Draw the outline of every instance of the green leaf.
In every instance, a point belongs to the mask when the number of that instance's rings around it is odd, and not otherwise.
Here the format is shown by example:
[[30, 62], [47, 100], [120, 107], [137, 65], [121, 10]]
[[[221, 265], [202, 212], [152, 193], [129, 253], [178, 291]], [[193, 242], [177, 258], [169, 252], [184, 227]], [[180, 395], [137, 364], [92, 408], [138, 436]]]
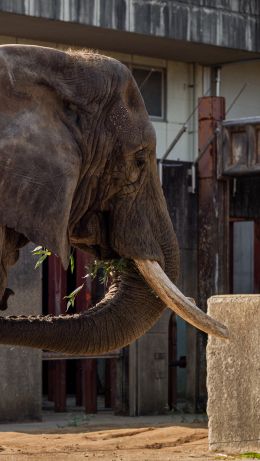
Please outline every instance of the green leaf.
[[75, 301], [75, 299], [78, 294], [83, 287], [84, 286], [84, 282], [82, 285], [78, 287], [72, 292], [68, 295], [63, 297], [65, 298], [63, 299], [68, 299], [67, 305], [66, 309], [68, 310], [70, 306], [74, 307]]
[[37, 269], [43, 262], [47, 257], [51, 255], [51, 252], [47, 249], [42, 247], [42, 246], [38, 246], [32, 250], [32, 254], [35, 256], [40, 256], [38, 260], [35, 265], [35, 269]]
[[35, 247], [32, 251], [33, 254], [36, 254], [34, 253], [40, 250], [42, 251], [42, 246], [39, 246]]
[[39, 268], [39, 267], [48, 256], [49, 255], [45, 254], [41, 256], [38, 260], [35, 265], [35, 269]]
[[66, 306], [66, 310], [68, 310], [70, 306], [74, 307], [74, 303], [75, 299], [72, 299], [68, 301]]
[[102, 277], [101, 275], [100, 280], [105, 286], [108, 282], [110, 276], [111, 278], [115, 273], [119, 273], [126, 269], [129, 265], [129, 261], [123, 258], [121, 258], [117, 260], [116, 259], [103, 261], [95, 260], [87, 269], [89, 273], [88, 275], [93, 279], [97, 276], [98, 272], [102, 270]]
[[75, 266], [75, 260], [73, 254], [71, 254], [70, 257], [70, 264], [71, 274], [73, 274]]
[[84, 284], [84, 282], [82, 285], [78, 287], [72, 292], [68, 295], [63, 297], [65, 298], [63, 299], [67, 298], [65, 299], [69, 298], [67, 299], [75, 298], [81, 289], [83, 288]]

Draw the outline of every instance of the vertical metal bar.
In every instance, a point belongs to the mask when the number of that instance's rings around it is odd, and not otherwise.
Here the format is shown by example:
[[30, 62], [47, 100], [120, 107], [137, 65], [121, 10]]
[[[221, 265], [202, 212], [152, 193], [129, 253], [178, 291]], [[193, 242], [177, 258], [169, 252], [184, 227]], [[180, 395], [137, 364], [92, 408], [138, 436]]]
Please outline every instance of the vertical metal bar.
[[137, 382], [137, 378], [138, 372], [137, 374], [138, 360], [137, 347], [138, 341], [134, 341], [129, 347], [129, 378], [128, 376], [129, 382], [129, 415], [132, 416], [137, 416], [137, 403], [138, 397]]
[[229, 284], [230, 288], [229, 292], [232, 293], [234, 293], [234, 279], [233, 275], [234, 267], [234, 242], [234, 221], [231, 221], [230, 219], [229, 226]]
[[84, 361], [83, 362], [82, 376], [84, 385], [83, 386], [83, 404], [85, 408], [85, 412], [88, 414], [92, 414], [97, 412], [97, 361], [89, 359]]
[[[225, 197], [223, 197], [223, 183], [217, 180], [217, 156], [216, 143], [213, 137], [212, 142], [207, 146], [203, 156], [200, 157], [198, 162], [199, 190], [199, 295], [200, 307], [205, 310], [207, 305], [207, 301], [208, 297], [220, 289], [220, 281], [219, 277], [221, 268], [217, 262], [221, 262], [219, 256], [219, 248], [224, 243], [220, 239], [220, 235], [225, 228], [225, 222], [227, 217], [223, 215], [225, 206]], [[210, 97], [201, 98], [199, 106], [199, 148], [206, 145], [207, 140], [213, 136], [216, 128], [216, 124], [225, 117], [225, 109], [224, 98]]]
[[256, 220], [255, 222], [254, 241], [254, 290], [255, 294], [260, 292], [260, 220]]
[[[227, 245], [228, 233], [228, 198], [226, 184], [224, 181], [217, 181], [217, 146], [215, 138], [215, 132], [217, 125], [225, 116], [225, 102], [224, 98], [218, 97], [202, 97], [199, 102], [199, 150], [205, 153], [198, 158], [198, 186], [199, 198], [198, 235], [198, 282], [199, 304], [202, 310], [206, 310], [207, 306], [207, 300], [211, 295], [225, 292], [228, 283], [227, 276], [227, 270], [229, 263], [229, 258]], [[206, 337], [202, 334], [198, 334], [198, 347], [199, 355], [197, 367], [198, 369], [198, 391], [200, 406], [204, 409], [207, 397], [206, 386], [206, 358], [205, 354], [206, 344]]]
[[53, 390], [54, 390], [53, 396], [54, 400], [54, 406], [55, 412], [65, 412], [66, 410], [66, 361], [64, 360], [56, 360], [58, 361], [54, 361], [54, 386]]
[[[97, 359], [88, 359], [86, 360], [81, 360], [77, 361], [76, 382], [76, 401], [77, 405], [84, 405], [86, 413], [95, 413], [97, 410]], [[75, 304], [77, 312], [81, 312], [91, 307], [92, 297], [92, 287], [91, 280], [84, 278], [87, 273], [87, 267], [91, 265], [93, 258], [92, 256], [77, 249], [76, 254], [76, 286], [82, 285], [84, 280], [84, 286], [77, 296]]]
[[115, 397], [116, 375], [116, 359], [108, 359], [106, 360], [105, 369], [105, 408], [110, 408], [114, 409], [115, 407]]
[[55, 374], [55, 365], [53, 361], [48, 361], [47, 366], [48, 373], [47, 377], [48, 383], [48, 400], [50, 401], [54, 401], [54, 392]]
[[[66, 295], [67, 283], [67, 276], [61, 265], [60, 260], [55, 256], [50, 256], [48, 259], [48, 312], [53, 315], [58, 315], [66, 313], [66, 301], [63, 297]], [[66, 361], [56, 361], [53, 363], [48, 365], [48, 388], [49, 386], [48, 395], [49, 399], [53, 399], [55, 411], [60, 412], [66, 411]]]
[[169, 339], [168, 337], [169, 345], [169, 349], [168, 353], [169, 361], [169, 373], [168, 396], [168, 404], [170, 409], [174, 409], [177, 401], [177, 368], [172, 366], [172, 363], [177, 360], [177, 326], [176, 317], [174, 313], [170, 316], [169, 327]]
[[83, 391], [83, 379], [82, 372], [83, 364], [83, 360], [77, 360], [76, 365], [76, 387], [75, 394], [76, 402], [76, 406], [82, 406], [83, 404], [83, 397], [82, 399]]

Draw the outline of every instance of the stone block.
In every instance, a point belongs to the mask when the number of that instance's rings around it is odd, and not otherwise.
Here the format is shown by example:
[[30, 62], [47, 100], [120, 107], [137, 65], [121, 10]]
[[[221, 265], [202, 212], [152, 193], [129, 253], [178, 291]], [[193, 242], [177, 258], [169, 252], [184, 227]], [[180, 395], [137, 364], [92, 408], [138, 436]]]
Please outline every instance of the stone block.
[[209, 337], [207, 349], [207, 372], [208, 406], [207, 410], [209, 419], [209, 450], [231, 453], [260, 452], [260, 295], [226, 295], [224, 296], [214, 296], [208, 300], [208, 314], [224, 323], [230, 330], [230, 340], [222, 340], [212, 336]]

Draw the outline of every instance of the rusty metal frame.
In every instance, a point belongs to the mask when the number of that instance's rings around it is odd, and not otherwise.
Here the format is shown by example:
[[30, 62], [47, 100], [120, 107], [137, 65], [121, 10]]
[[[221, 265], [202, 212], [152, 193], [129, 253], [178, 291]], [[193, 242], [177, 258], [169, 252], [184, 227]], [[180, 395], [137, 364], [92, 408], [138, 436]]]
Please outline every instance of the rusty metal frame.
[[236, 177], [244, 175], [260, 174], [260, 119], [259, 115], [254, 117], [248, 117], [239, 119], [225, 120], [220, 123], [218, 138], [218, 176], [219, 178], [227, 176]]

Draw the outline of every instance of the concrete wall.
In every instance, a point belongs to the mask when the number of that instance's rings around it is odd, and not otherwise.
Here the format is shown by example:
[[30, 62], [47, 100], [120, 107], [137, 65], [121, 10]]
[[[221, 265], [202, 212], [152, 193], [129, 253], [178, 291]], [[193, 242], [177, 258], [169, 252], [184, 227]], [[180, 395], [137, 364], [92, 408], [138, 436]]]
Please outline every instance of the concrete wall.
[[[41, 355], [41, 351], [23, 347], [4, 346], [0, 346], [0, 422], [5, 421], [14, 421], [28, 419], [39, 419], [41, 415], [42, 388], [41, 375], [42, 366]], [[9, 307], [6, 315], [18, 315], [41, 314], [42, 303], [41, 294], [41, 269], [34, 270], [35, 261], [31, 254], [31, 249], [36, 246], [31, 244], [22, 249], [20, 258], [18, 262], [10, 271], [8, 282], [8, 286], [13, 289], [16, 295], [9, 298]]]
[[164, 0], [58, 0], [26, 0], [22, 1], [10, 0], [0, 0], [0, 11], [61, 21], [74, 22], [90, 26], [95, 26], [147, 35], [208, 44], [251, 51], [260, 51], [260, 41], [257, 26], [259, 19], [260, 6], [258, 0], [220, 0], [216, 1], [210, 0], [175, 0], [170, 1]]

